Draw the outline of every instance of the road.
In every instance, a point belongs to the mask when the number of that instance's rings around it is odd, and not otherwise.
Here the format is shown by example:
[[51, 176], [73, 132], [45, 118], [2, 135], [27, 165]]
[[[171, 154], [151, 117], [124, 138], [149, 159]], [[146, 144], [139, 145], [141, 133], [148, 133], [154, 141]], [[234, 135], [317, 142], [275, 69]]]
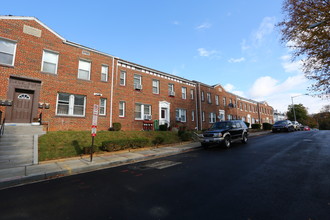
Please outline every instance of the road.
[[279, 133], [251, 138], [247, 144], [236, 143], [229, 150], [215, 147], [169, 157], [66, 177], [26, 185], [7, 189], [0, 191], [0, 220], [12, 219], [131, 219], [198, 219], [269, 220], [273, 219], [304, 220], [330, 219], [330, 131], [303, 131], [290, 133]]

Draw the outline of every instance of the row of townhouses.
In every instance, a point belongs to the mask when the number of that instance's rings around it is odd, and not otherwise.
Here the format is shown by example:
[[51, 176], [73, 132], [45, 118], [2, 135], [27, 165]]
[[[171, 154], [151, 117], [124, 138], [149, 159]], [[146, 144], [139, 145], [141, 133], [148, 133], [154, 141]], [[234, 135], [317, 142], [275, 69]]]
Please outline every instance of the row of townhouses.
[[160, 125], [165, 124], [172, 127], [182, 125], [190, 129], [206, 129], [213, 123], [220, 120], [240, 119], [251, 124], [268, 122], [273, 123], [273, 108], [265, 102], [259, 102], [235, 95], [226, 91], [220, 84], [212, 86], [166, 73], [131, 62], [67, 40], [34, 17], [0, 16], [0, 112], [7, 123], [31, 123], [35, 121], [41, 121], [50, 131], [61, 130], [86, 130], [90, 129], [95, 112], [92, 108], [95, 104], [99, 105], [97, 126], [99, 130], [107, 130], [115, 123], [120, 123], [123, 130], [142, 130], [144, 123], [156, 122]]

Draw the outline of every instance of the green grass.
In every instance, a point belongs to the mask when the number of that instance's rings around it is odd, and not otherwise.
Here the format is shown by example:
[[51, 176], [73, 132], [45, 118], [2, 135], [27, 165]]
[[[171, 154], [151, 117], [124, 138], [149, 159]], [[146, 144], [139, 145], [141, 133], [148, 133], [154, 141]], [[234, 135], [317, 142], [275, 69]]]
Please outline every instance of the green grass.
[[[57, 131], [55, 132], [49, 132], [43, 136], [39, 137], [39, 160], [42, 161], [63, 158], [73, 157], [78, 156], [83, 154], [84, 147], [90, 147], [92, 142], [92, 138], [89, 131]], [[152, 146], [152, 141], [158, 136], [165, 138], [163, 144], [168, 144], [177, 143], [181, 142], [176, 132], [162, 131], [100, 131], [95, 138], [94, 143], [94, 148], [96, 151], [96, 153], [101, 152], [100, 147], [102, 146], [102, 142], [111, 140], [120, 139], [128, 139], [140, 137], [144, 137], [149, 139], [149, 142], [147, 146]]]

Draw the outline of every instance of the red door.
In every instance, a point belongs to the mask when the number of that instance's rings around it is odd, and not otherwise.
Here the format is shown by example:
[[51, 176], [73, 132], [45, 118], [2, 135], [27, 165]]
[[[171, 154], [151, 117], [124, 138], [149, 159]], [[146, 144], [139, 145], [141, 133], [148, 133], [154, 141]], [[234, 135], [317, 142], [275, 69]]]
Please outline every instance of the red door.
[[16, 89], [14, 94], [13, 101], [11, 119], [10, 121], [16, 123], [31, 123], [32, 119], [32, 113], [33, 101], [34, 91], [28, 90], [26, 90]]

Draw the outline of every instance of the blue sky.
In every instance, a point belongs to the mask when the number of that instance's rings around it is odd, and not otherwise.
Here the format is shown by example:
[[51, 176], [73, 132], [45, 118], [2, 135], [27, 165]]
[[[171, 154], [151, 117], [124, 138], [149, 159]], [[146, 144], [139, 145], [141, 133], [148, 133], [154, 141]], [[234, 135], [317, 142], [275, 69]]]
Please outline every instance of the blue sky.
[[[32, 16], [37, 18], [66, 39], [145, 66], [192, 80], [196, 80], [211, 85], [220, 83], [229, 91], [245, 97], [261, 101], [265, 100], [277, 110], [284, 112], [291, 103], [291, 97], [306, 93], [311, 82], [305, 79], [300, 69], [300, 62], [291, 62], [290, 51], [280, 41], [280, 32], [275, 26], [283, 17], [281, 10], [282, 1], [278, 0], [269, 1], [263, 0], [234, 0], [230, 1], [212, 0], [197, 1], [191, 0], [174, 0], [106, 1], [95, 0], [90, 2], [78, 1], [59, 1], [55, 3], [44, 1], [13, 1], [0, 7], [0, 15]], [[293, 99], [296, 104], [301, 103], [308, 108], [309, 113], [316, 113], [330, 101], [308, 96], [298, 96]]]

